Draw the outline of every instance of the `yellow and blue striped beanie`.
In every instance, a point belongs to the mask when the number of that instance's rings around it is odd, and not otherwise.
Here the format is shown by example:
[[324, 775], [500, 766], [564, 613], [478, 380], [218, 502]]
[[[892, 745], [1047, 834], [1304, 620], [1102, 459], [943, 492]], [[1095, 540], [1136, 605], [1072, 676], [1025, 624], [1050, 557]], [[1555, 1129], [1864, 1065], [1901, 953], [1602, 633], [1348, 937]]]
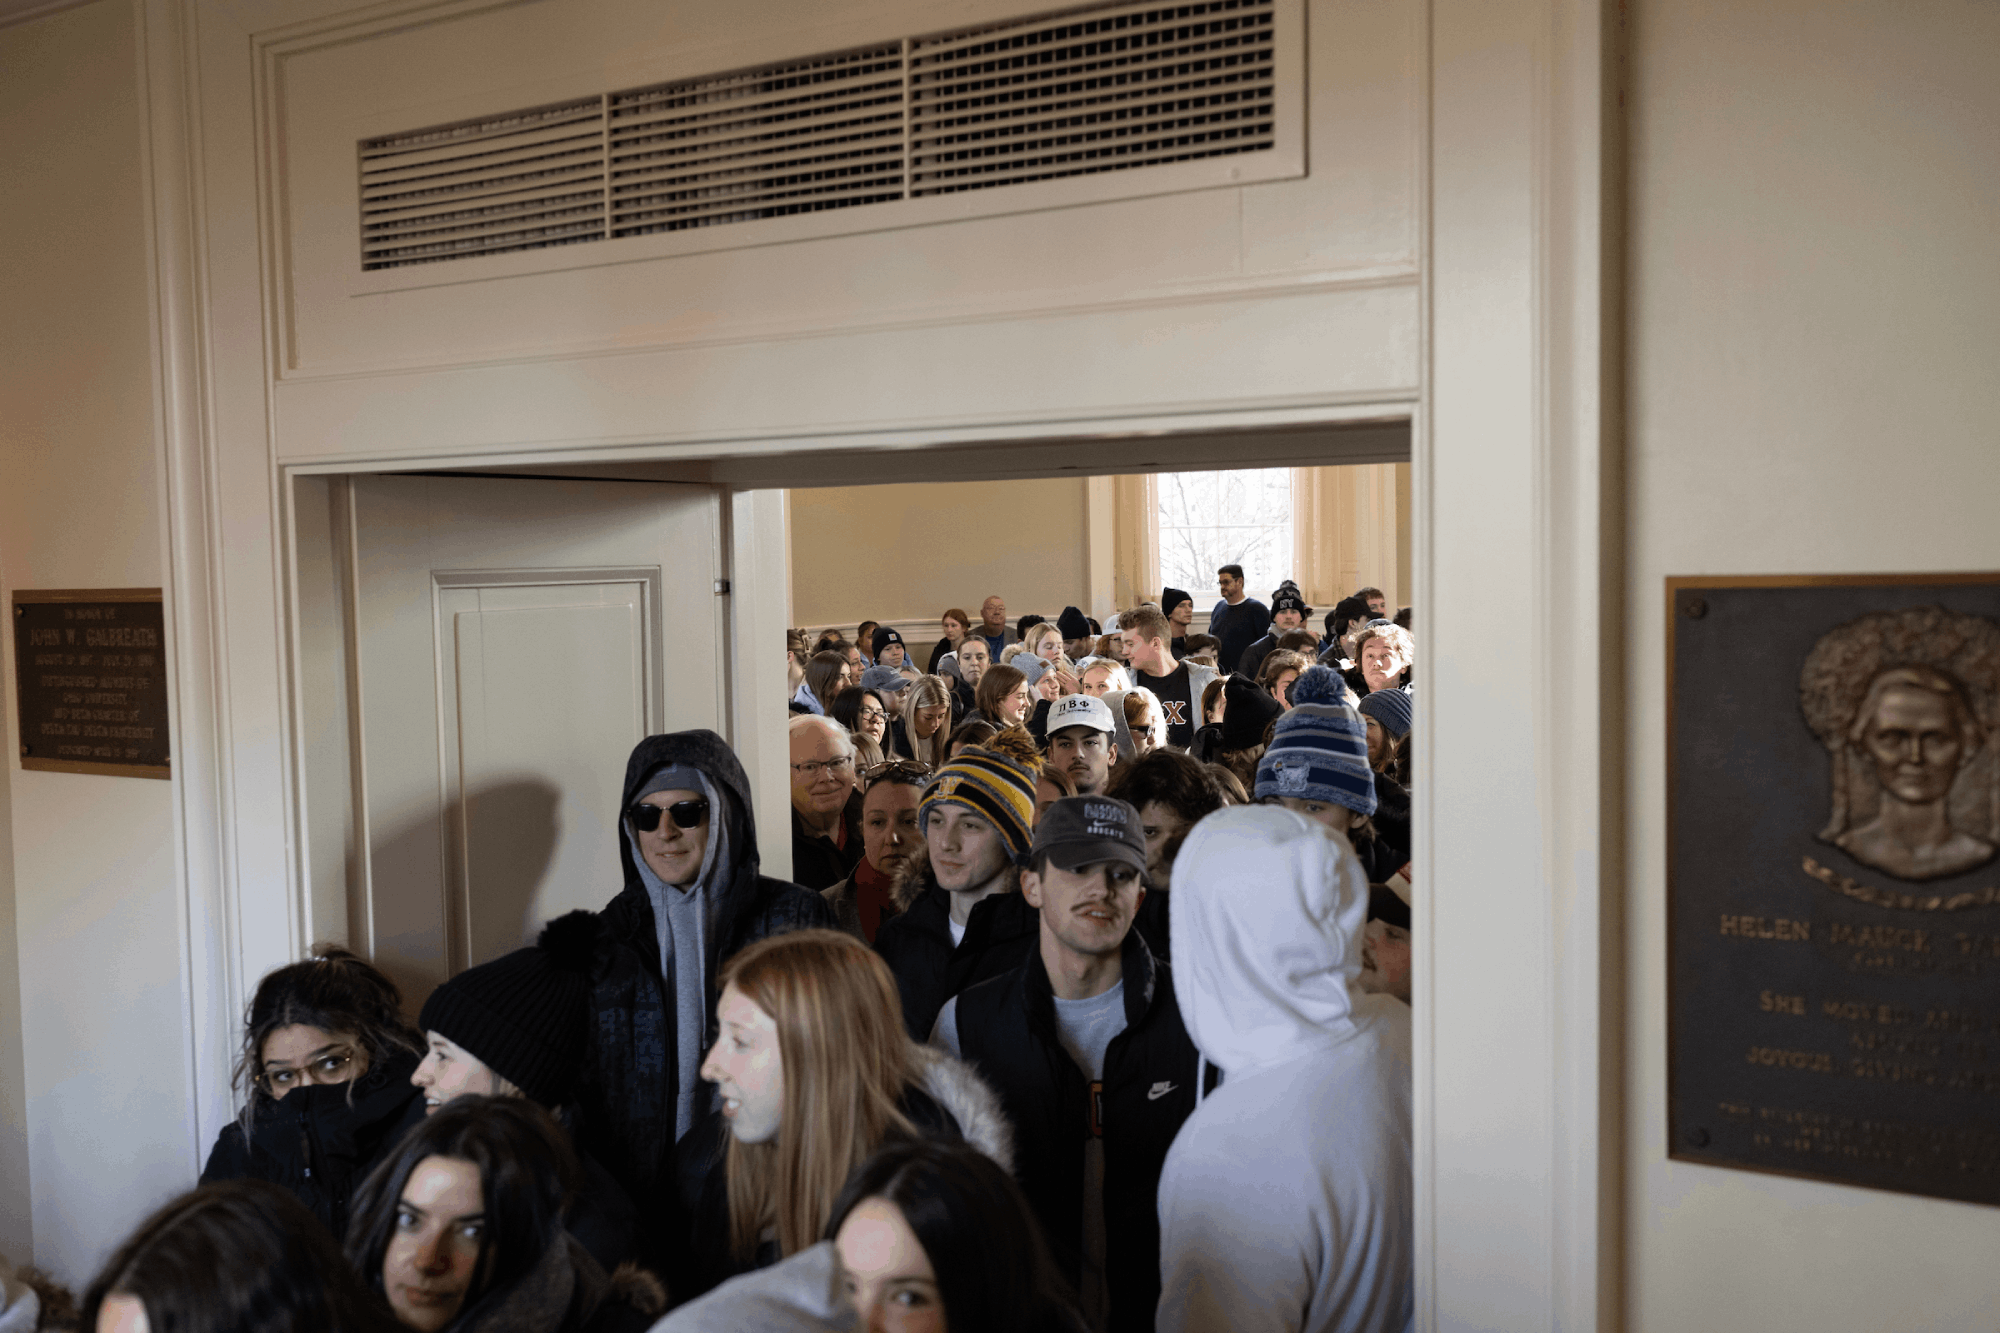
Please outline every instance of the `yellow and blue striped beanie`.
[[1007, 755], [975, 745], [941, 767], [922, 792], [918, 809], [920, 830], [927, 831], [930, 814], [939, 804], [956, 804], [989, 820], [999, 831], [1017, 865], [1024, 861], [1030, 849], [1035, 810], [1035, 776], [1026, 766]]

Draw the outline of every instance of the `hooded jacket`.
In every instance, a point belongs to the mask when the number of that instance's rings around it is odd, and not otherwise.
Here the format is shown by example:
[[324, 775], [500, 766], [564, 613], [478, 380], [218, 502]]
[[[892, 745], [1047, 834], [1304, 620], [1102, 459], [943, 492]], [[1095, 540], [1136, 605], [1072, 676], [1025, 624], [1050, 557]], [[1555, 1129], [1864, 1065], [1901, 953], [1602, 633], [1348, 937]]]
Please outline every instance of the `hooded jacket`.
[[958, 1050], [996, 1087], [1016, 1133], [1020, 1163], [1018, 1178], [1057, 1259], [1072, 1285], [1081, 1281], [1086, 1146], [1094, 1119], [1103, 1139], [1105, 1262], [1112, 1333], [1150, 1331], [1160, 1291], [1159, 1224], [1154, 1202], [1161, 1168], [1178, 1131], [1195, 1107], [1200, 1058], [1181, 1021], [1169, 967], [1155, 959], [1137, 931], [1131, 931], [1122, 949], [1125, 1028], [1109, 1042], [1095, 1108], [1088, 1076], [1061, 1044], [1051, 983], [1038, 948], [1011, 972], [967, 989], [954, 1002]]
[[620, 1333], [644, 1333], [664, 1310], [666, 1294], [653, 1275], [627, 1264], [609, 1275], [572, 1236], [560, 1236], [526, 1272], [518, 1275], [504, 1291], [453, 1321], [453, 1333]]
[[[1347, 843], [1301, 815], [1272, 805], [1219, 810], [1196, 825], [1176, 861], [1170, 903], [1180, 1009], [1196, 1046], [1227, 1078], [1189, 1117], [1166, 1160], [1159, 1187], [1162, 1281], [1157, 1326], [1161, 1333], [1403, 1330], [1414, 1324], [1414, 1277], [1410, 1014], [1400, 1000], [1355, 992], [1369, 888]], [[1259, 911], [1242, 912], [1244, 894], [1255, 890]]]
[[892, 896], [899, 913], [879, 926], [875, 947], [896, 978], [907, 1030], [916, 1041], [927, 1041], [944, 1002], [967, 987], [1018, 966], [1035, 947], [1039, 931], [1039, 916], [1015, 888], [991, 895], [973, 906], [962, 942], [954, 946], [949, 928], [950, 895], [930, 871], [926, 846], [920, 841], [915, 852], [896, 875]]
[[[684, 1064], [678, 996], [690, 989], [669, 982], [662, 965], [662, 932], [626, 820], [619, 818], [619, 853], [626, 886], [600, 914], [600, 960], [592, 996], [592, 1048], [586, 1055], [577, 1132], [577, 1146], [600, 1161], [628, 1190], [652, 1239], [679, 1231], [671, 1212], [671, 1150], [678, 1136]], [[722, 962], [752, 942], [794, 929], [835, 925], [832, 913], [820, 895], [761, 873], [747, 777], [732, 750], [712, 731], [696, 730], [646, 738], [635, 747], [628, 762], [621, 809], [628, 808], [659, 769], [679, 764], [700, 772], [713, 796], [710, 841], [723, 852], [702, 872], [698, 932], [702, 1010], [695, 1032], [699, 1046], [715, 1019], [715, 978]], [[705, 1115], [712, 1102], [712, 1086], [694, 1077], [690, 1124]]]
[[252, 1093], [251, 1132], [247, 1144], [240, 1121], [232, 1121], [222, 1129], [199, 1180], [201, 1184], [250, 1177], [279, 1185], [303, 1202], [336, 1238], [345, 1236], [352, 1193], [424, 1112], [423, 1094], [409, 1081], [421, 1058], [406, 1052], [380, 1062], [351, 1083], [301, 1086], [276, 1099], [259, 1089]]
[[[676, 1149], [677, 1184], [689, 1225], [685, 1249], [695, 1262], [674, 1292], [677, 1300], [700, 1294], [744, 1272], [777, 1264], [781, 1260], [775, 1240], [761, 1245], [755, 1263], [746, 1266], [731, 1253], [726, 1173], [727, 1126], [719, 1110], [712, 1112]], [[965, 1061], [913, 1042], [909, 1056], [913, 1081], [905, 1090], [900, 1109], [924, 1136], [969, 1144], [1012, 1173], [1015, 1167], [1015, 1139], [1000, 1098]]]

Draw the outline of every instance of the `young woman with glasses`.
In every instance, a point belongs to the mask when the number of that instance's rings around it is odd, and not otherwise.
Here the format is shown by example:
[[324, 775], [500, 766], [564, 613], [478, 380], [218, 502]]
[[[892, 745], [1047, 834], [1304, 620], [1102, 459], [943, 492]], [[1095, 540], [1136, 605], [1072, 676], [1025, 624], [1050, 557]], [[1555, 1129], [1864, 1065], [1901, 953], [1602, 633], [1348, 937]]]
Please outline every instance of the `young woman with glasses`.
[[422, 1116], [422, 1098], [410, 1082], [425, 1042], [401, 1017], [401, 993], [385, 975], [346, 949], [321, 944], [307, 960], [277, 969], [263, 978], [252, 998], [233, 1079], [244, 1103], [239, 1118], [223, 1128], [200, 1179], [203, 1184], [246, 1177], [269, 1181], [291, 1192], [337, 1235], [345, 1227], [348, 1197], [409, 1122]]
[[855, 686], [841, 690], [835, 697], [829, 715], [857, 738], [865, 737], [874, 742], [886, 754], [890, 745], [887, 738], [890, 710], [879, 692]]

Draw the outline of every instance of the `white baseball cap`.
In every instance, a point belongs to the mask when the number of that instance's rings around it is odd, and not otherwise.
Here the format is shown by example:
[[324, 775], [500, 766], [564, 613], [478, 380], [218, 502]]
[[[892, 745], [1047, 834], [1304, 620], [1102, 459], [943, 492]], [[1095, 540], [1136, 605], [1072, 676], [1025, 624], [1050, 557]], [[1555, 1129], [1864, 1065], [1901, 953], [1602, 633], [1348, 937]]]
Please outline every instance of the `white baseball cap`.
[[1109, 708], [1100, 698], [1086, 694], [1074, 694], [1060, 698], [1051, 705], [1046, 724], [1046, 731], [1052, 735], [1062, 728], [1080, 726], [1109, 734], [1115, 732], [1115, 724]]

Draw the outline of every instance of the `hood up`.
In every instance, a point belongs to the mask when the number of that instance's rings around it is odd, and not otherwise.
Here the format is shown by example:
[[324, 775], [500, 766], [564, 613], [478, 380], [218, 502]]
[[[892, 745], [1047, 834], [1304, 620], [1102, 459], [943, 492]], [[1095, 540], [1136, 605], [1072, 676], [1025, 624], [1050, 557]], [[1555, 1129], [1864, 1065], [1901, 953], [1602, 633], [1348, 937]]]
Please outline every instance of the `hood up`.
[[638, 870], [636, 854], [623, 812], [631, 807], [648, 778], [664, 766], [684, 765], [698, 770], [708, 778], [723, 808], [720, 812], [733, 860], [729, 882], [745, 886], [754, 885], [760, 864], [747, 776], [736, 755], [719, 735], [710, 730], [692, 730], [648, 737], [637, 744], [628, 759], [619, 819], [619, 861], [627, 888], [646, 888]]
[[1204, 1057], [1233, 1077], [1257, 1067], [1286, 1063], [1349, 1038], [1355, 1031], [1351, 985], [1359, 975], [1368, 892], [1365, 874], [1345, 839], [1298, 813], [1275, 806], [1226, 807], [1202, 819], [1188, 836], [1174, 863], [1169, 908], [1177, 999], [1187, 1030]]

